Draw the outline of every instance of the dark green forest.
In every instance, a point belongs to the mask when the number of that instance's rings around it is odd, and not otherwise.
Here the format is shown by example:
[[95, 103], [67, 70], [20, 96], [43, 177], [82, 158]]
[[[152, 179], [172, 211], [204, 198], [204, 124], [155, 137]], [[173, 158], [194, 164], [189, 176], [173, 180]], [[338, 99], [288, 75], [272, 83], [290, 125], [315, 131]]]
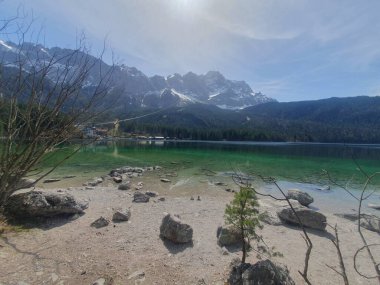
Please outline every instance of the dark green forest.
[[[201, 104], [194, 104], [183, 107], [166, 109], [152, 115], [139, 119], [123, 122], [121, 126], [122, 131], [185, 139], [208, 140], [231, 140], [278, 141], [322, 142], [331, 143], [380, 143], [380, 97], [359, 96], [348, 98], [332, 98], [320, 100], [284, 103], [273, 102], [259, 105], [240, 110], [224, 110], [214, 106]], [[139, 116], [154, 111], [137, 109], [123, 115], [127, 117]], [[123, 119], [122, 114], [118, 113], [117, 117]]]

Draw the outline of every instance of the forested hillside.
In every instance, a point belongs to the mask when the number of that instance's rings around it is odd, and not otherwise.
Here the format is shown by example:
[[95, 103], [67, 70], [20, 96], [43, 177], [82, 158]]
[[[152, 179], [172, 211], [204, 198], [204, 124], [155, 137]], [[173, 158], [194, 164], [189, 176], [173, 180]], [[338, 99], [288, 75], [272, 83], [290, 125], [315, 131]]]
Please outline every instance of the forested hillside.
[[[211, 105], [195, 104], [179, 108], [171, 108], [140, 119], [126, 122], [121, 125], [124, 130], [130, 132], [143, 132], [151, 134], [182, 138], [218, 140], [224, 139], [229, 140], [289, 141], [325, 142], [380, 143], [380, 97], [373, 97], [361, 96], [349, 98], [333, 98], [321, 100], [284, 103], [273, 102], [247, 108], [239, 111], [223, 110]], [[127, 115], [132, 116], [142, 114], [147, 111], [136, 110]]]

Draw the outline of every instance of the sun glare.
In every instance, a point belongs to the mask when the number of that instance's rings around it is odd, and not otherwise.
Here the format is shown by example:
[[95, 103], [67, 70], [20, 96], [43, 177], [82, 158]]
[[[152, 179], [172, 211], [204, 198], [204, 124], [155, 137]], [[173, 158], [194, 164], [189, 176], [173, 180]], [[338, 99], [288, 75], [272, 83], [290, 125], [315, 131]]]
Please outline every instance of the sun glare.
[[201, 1], [195, 0], [172, 0], [171, 2], [173, 6], [174, 6], [179, 10], [183, 11], [182, 12], [186, 11], [186, 13], [190, 12], [199, 8], [199, 3], [200, 5]]

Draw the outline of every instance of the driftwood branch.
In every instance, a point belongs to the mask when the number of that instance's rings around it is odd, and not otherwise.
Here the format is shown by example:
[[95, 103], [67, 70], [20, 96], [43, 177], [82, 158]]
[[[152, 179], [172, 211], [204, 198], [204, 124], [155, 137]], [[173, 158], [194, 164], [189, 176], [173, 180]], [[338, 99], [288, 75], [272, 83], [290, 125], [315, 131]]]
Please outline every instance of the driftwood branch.
[[339, 261], [339, 265], [341, 270], [341, 272], [337, 271], [336, 269], [331, 266], [326, 264], [326, 266], [334, 271], [343, 278], [344, 283], [345, 285], [349, 285], [349, 281], [347, 276], [346, 269], [343, 257], [340, 246], [340, 242], [338, 232], [338, 228], [336, 224], [335, 227], [329, 226], [334, 229], [335, 239], [331, 239], [331, 241], [336, 249]]
[[[372, 252], [371, 247], [372, 245], [368, 244], [367, 240], [362, 231], [362, 227], [361, 223], [362, 219], [362, 210], [363, 202], [370, 197], [376, 191], [370, 191], [369, 195], [367, 192], [369, 186], [376, 177], [380, 176], [380, 172], [375, 172], [369, 175], [358, 162], [354, 156], [351, 157], [356, 167], [359, 171], [365, 178], [363, 186], [359, 196], [357, 197], [353, 194], [351, 190], [347, 187], [338, 183], [332, 179], [330, 174], [325, 170], [324, 172], [331, 183], [336, 186], [341, 188], [358, 202], [358, 211], [357, 217], [358, 223], [357, 227], [358, 233], [363, 244], [363, 246], [356, 251], [354, 258], [354, 268], [357, 273], [362, 277], [368, 279], [376, 279], [380, 285], [380, 269], [378, 263], [375, 258]], [[364, 250], [368, 253], [368, 257], [371, 262], [375, 272], [375, 275], [371, 276], [368, 276], [362, 273], [358, 270], [357, 257], [359, 253]], [[340, 260], [340, 265], [343, 270], [345, 264], [341, 265], [343, 260], [341, 256], [340, 250], [341, 249], [337, 248], [338, 252], [338, 256]], [[344, 276], [347, 277], [343, 271], [342, 272]], [[337, 237], [337, 230], [335, 233]]]

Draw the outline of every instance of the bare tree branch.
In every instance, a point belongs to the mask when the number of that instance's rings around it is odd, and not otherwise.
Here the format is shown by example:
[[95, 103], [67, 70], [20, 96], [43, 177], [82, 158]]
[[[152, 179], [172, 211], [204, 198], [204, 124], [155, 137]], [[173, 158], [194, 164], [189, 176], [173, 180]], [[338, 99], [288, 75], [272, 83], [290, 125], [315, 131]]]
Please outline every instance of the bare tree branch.
[[[77, 126], [85, 124], [103, 111], [104, 99], [108, 92], [114, 67], [103, 65], [102, 58], [105, 51], [105, 45], [98, 58], [90, 55], [84, 36], [79, 39], [78, 46], [75, 50], [53, 50], [49, 53], [45, 51], [36, 43], [29, 43], [24, 40], [32, 25], [32, 20], [26, 24], [16, 22], [20, 42], [14, 49], [11, 60], [0, 59], [0, 135], [2, 139], [2, 146], [0, 150], [0, 210], [5, 205], [6, 201], [15, 190], [21, 178], [27, 176], [41, 161], [48, 153], [53, 151], [58, 146], [72, 138], [78, 130]], [[49, 170], [39, 174], [38, 181], [45, 177], [80, 149], [76, 148], [73, 152]], [[83, 89], [90, 76], [97, 79], [91, 89]], [[41, 31], [37, 31], [37, 37], [40, 37]]]

